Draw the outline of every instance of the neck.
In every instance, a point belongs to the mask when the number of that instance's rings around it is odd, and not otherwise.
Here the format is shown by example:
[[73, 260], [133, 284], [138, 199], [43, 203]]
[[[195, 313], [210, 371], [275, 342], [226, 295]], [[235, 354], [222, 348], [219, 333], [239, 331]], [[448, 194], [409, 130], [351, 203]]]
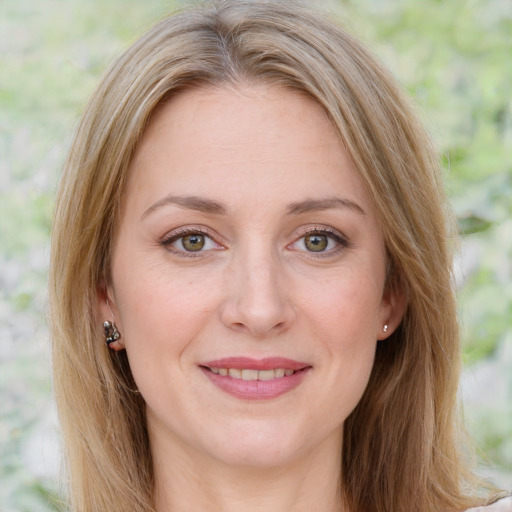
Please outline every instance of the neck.
[[156, 508], [157, 512], [183, 512], [192, 510], [232, 512], [261, 512], [271, 510], [275, 512], [340, 512], [346, 510], [342, 504], [340, 485], [341, 454], [340, 443], [336, 442], [333, 450], [333, 440], [325, 441], [324, 446], [316, 447], [314, 452], [308, 453], [288, 463], [277, 466], [256, 467], [243, 465], [235, 467], [196, 453], [191, 453], [187, 447], [176, 445], [153, 447], [155, 474]]

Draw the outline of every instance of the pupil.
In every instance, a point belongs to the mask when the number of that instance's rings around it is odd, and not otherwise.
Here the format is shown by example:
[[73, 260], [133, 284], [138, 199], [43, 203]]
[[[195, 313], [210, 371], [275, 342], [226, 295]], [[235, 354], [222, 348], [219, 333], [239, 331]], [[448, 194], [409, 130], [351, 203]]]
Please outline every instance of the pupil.
[[198, 234], [194, 234], [192, 235], [188, 235], [183, 237], [182, 242], [183, 247], [188, 251], [200, 251], [204, 247], [205, 243], [205, 236]]
[[327, 248], [328, 242], [326, 235], [310, 235], [306, 236], [305, 243], [307, 249], [314, 252], [319, 252], [323, 251]]

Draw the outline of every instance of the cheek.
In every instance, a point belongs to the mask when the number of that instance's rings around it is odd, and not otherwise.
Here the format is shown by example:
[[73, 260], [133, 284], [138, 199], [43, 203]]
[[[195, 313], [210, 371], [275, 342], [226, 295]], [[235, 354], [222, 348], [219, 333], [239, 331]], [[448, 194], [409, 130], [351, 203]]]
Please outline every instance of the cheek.
[[373, 279], [364, 279], [359, 272], [357, 275], [336, 280], [323, 292], [310, 296], [308, 304], [309, 316], [314, 319], [315, 334], [319, 346], [322, 346], [325, 357], [330, 361], [325, 381], [335, 392], [331, 406], [333, 411], [338, 409], [340, 417], [345, 418], [356, 405], [365, 390], [373, 366], [377, 341], [376, 333], [378, 328], [380, 308], [380, 292]]
[[[139, 263], [132, 261], [124, 265], [120, 261], [117, 267], [119, 279], [114, 278], [116, 297], [125, 342], [128, 354], [135, 361], [134, 355], [148, 359], [152, 357], [156, 359], [165, 352], [177, 352], [182, 351], [199, 330], [203, 327], [214, 308], [215, 301], [214, 290], [219, 288], [212, 285], [213, 276], [190, 272], [185, 273], [170, 270], [169, 265], [144, 262]], [[125, 276], [131, 276], [128, 280]]]
[[131, 279], [123, 281], [116, 290], [116, 297], [119, 307], [123, 329], [122, 334], [131, 370], [138, 388], [151, 409], [167, 411], [171, 403], [176, 406], [186, 381], [182, 378], [191, 362], [189, 357], [201, 332], [210, 321], [216, 298], [212, 295], [213, 283], [197, 279], [186, 278], [163, 268], [153, 268], [139, 273]]
[[375, 281], [359, 273], [346, 272], [344, 276], [330, 279], [323, 287], [319, 287], [316, 293], [310, 293], [305, 299], [305, 308], [317, 319], [317, 323], [333, 333], [337, 333], [346, 340], [356, 342], [369, 336], [375, 341], [375, 335], [380, 315], [381, 305], [381, 293], [379, 285]]

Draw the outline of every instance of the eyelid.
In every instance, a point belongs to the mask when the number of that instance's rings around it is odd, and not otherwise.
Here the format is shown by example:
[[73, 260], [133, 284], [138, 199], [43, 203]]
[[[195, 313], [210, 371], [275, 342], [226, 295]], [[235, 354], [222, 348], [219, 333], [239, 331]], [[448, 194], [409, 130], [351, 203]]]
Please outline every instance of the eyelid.
[[349, 242], [348, 237], [338, 230], [329, 226], [315, 224], [317, 225], [307, 226], [299, 228], [299, 238], [313, 234], [317, 233], [326, 235], [331, 236], [341, 243], [347, 244], [348, 246]]
[[305, 237], [315, 234], [325, 235], [332, 239], [337, 243], [337, 247], [333, 248], [329, 250], [316, 253], [312, 251], [300, 251], [314, 257], [325, 257], [336, 254], [344, 249], [351, 247], [351, 243], [348, 238], [341, 232], [329, 226], [319, 225], [314, 225], [312, 226], [307, 226], [299, 229], [299, 236], [287, 247], [291, 248]]
[[[191, 225], [189, 226], [184, 226], [174, 229], [167, 233], [159, 240], [159, 244], [174, 254], [187, 257], [199, 257], [212, 250], [221, 250], [225, 249], [224, 245], [218, 242], [217, 239], [221, 238], [216, 232], [205, 226], [199, 225]], [[173, 247], [172, 244], [181, 238], [192, 234], [201, 234], [208, 238], [216, 245], [215, 249], [209, 249], [195, 252], [191, 251], [179, 250]]]
[[303, 226], [297, 229], [300, 234], [300, 236], [304, 236], [313, 233], [333, 234], [342, 237], [344, 237], [341, 232], [330, 226], [319, 224], [314, 224], [312, 225]]

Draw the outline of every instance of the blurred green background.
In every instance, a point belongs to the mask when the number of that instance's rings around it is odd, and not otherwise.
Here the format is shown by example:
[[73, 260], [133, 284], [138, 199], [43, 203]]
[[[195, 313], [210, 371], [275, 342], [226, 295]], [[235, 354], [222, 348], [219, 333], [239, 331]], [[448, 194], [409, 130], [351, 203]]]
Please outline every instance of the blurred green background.
[[[58, 509], [59, 481], [59, 442], [56, 414], [51, 397], [48, 331], [46, 325], [46, 280], [52, 200], [63, 159], [84, 103], [107, 64], [148, 27], [180, 3], [160, 0], [0, 0], [0, 512], [44, 512]], [[508, 0], [328, 0], [319, 3], [335, 11], [347, 26], [375, 51], [416, 99], [420, 113], [437, 142], [446, 171], [446, 183], [459, 219], [462, 241], [456, 271], [460, 295], [460, 315], [463, 326], [465, 369], [461, 388], [469, 430], [477, 442], [480, 459], [479, 472], [501, 486], [512, 489], [512, 33], [512, 2]]]

